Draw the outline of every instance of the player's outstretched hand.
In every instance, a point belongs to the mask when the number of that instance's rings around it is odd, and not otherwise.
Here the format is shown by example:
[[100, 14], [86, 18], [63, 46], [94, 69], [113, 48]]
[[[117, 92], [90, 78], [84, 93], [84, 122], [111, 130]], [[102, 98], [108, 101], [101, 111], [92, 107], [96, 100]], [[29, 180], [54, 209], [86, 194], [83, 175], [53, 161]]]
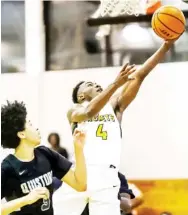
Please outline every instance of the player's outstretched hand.
[[129, 63], [126, 64], [125, 64], [118, 75], [115, 81], [115, 82], [118, 86], [119, 87], [120, 87], [128, 81], [133, 80], [135, 79], [129, 76], [136, 71], [136, 69], [135, 65], [129, 65]]
[[73, 138], [75, 146], [79, 148], [83, 148], [85, 144], [85, 133], [84, 132], [77, 129], [75, 129], [75, 131], [73, 135]]
[[166, 44], [171, 46], [173, 44], [180, 38], [183, 33], [178, 37], [178, 38], [170, 40], [165, 40], [165, 42]]
[[39, 187], [35, 189], [30, 192], [26, 197], [27, 204], [29, 204], [29, 205], [34, 203], [40, 199], [45, 199], [45, 200], [49, 199], [49, 190], [45, 187]]

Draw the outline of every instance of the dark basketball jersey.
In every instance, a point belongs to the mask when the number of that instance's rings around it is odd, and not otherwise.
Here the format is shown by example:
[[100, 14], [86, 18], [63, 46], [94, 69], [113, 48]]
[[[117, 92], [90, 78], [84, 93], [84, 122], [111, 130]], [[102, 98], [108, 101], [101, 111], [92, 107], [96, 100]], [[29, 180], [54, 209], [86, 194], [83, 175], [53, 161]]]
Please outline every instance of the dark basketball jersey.
[[72, 164], [72, 163], [65, 159], [64, 157], [57, 153], [44, 146], [40, 146], [34, 150], [35, 158], [30, 162], [23, 162], [19, 160], [13, 155], [8, 155], [3, 161], [1, 165], [1, 198], [6, 198], [7, 202], [8, 201], [22, 197], [28, 194], [32, 190], [38, 187], [46, 187], [50, 192], [50, 196], [49, 200], [39, 200], [35, 203], [31, 205], [27, 205], [21, 208], [19, 211], [11, 213], [13, 215], [53, 215], [53, 208], [52, 201], [53, 187], [52, 180], [54, 175], [57, 179], [62, 179], [64, 175], [68, 172]]

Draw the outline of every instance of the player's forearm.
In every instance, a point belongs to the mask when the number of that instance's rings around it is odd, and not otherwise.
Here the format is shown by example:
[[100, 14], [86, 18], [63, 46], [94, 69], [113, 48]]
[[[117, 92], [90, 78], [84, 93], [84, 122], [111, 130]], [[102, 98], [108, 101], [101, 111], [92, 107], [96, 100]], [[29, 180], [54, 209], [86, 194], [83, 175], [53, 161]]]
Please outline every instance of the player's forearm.
[[108, 102], [111, 97], [115, 92], [118, 88], [118, 84], [117, 86], [116, 83], [112, 83], [114, 84], [109, 85], [107, 88], [91, 101], [87, 107], [87, 111], [88, 115], [89, 118], [95, 116]]
[[1, 210], [1, 214], [3, 215], [7, 215], [13, 212], [18, 210], [24, 206], [27, 205], [26, 197], [23, 197], [16, 199], [2, 204], [1, 207], [2, 205]]
[[132, 81], [124, 84], [123, 88], [119, 96], [118, 97], [118, 105], [121, 111], [119, 112], [123, 112], [127, 107], [135, 98], [144, 79], [154, 68], [164, 57], [168, 50], [170, 49], [171, 45], [172, 44], [168, 43], [165, 42], [147, 61], [139, 68], [136, 71], [132, 76], [136, 79]]
[[87, 177], [86, 164], [84, 155], [83, 148], [75, 147], [75, 155], [76, 163], [75, 174], [75, 178], [77, 182], [78, 186], [77, 188], [79, 188], [76, 190], [81, 191], [85, 191], [87, 188]]
[[162, 46], [145, 62], [136, 72], [136, 76], [141, 78], [142, 79], [143, 79], [154, 69], [157, 64], [161, 62], [165, 55], [169, 50], [171, 48], [172, 44], [171, 44], [164, 42]]

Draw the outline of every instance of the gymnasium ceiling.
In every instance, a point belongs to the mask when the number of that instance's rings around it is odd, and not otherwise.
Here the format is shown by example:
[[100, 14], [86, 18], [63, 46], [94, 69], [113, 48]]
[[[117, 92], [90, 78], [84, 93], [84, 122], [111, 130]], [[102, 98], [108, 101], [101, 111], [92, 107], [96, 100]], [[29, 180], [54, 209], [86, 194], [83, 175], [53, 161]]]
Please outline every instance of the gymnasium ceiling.
[[[103, 66], [102, 55], [101, 53], [96, 53], [98, 49], [103, 50], [103, 40], [96, 40], [96, 34], [98, 31], [98, 27], [88, 27], [86, 24], [85, 19], [95, 12], [98, 6], [90, 1], [91, 2], [64, 2], [56, 1], [52, 4], [51, 15], [52, 19], [51, 20], [52, 26], [51, 39], [52, 43], [51, 46], [52, 50], [51, 57], [51, 69], [66, 69]], [[9, 65], [13, 65], [19, 67], [21, 71], [24, 70], [25, 46], [24, 47], [25, 42], [24, 33], [25, 29], [24, 24], [24, 6], [23, 2], [1, 2], [2, 6], [1, 12], [2, 12], [1, 18], [2, 40], [1, 44], [2, 46], [2, 67], [5, 68]], [[154, 38], [150, 28], [148, 28], [148, 24], [143, 24], [141, 30], [147, 39], [143, 40], [138, 46], [138, 38], [135, 37], [135, 41], [129, 39], [132, 38], [123, 35], [125, 30], [123, 25], [113, 26], [112, 40], [112, 46], [113, 50], [117, 50], [122, 49], [125, 53], [124, 58], [129, 60], [133, 53], [137, 57], [133, 60], [137, 63], [143, 62], [143, 60], [159, 46], [160, 42], [155, 36]], [[188, 41], [188, 33], [186, 32], [177, 45], [175, 51], [177, 54], [177, 58], [187, 60], [188, 52]], [[113, 56], [115, 60], [115, 66], [120, 62], [116, 59], [119, 53], [117, 52]], [[182, 8], [188, 10], [188, 4], [184, 4]], [[94, 52], [93, 54], [87, 53], [90, 52]], [[139, 55], [141, 51], [143, 55]], [[168, 0], [171, 2], [175, 0]]]

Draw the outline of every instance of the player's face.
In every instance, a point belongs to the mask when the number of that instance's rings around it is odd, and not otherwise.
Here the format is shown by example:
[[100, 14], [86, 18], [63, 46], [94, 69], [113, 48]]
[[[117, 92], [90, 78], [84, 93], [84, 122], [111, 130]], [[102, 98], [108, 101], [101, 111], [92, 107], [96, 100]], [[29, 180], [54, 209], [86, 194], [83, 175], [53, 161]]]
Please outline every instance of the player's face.
[[36, 146], [40, 144], [40, 141], [41, 139], [39, 130], [33, 127], [32, 123], [29, 121], [27, 121], [25, 127], [24, 135], [26, 140], [28, 140], [26, 141], [34, 146]]
[[103, 90], [101, 86], [95, 83], [91, 82], [85, 82], [80, 86], [78, 94], [81, 95], [85, 96], [83, 97], [87, 99], [92, 99], [97, 96], [97, 95], [103, 91]]

